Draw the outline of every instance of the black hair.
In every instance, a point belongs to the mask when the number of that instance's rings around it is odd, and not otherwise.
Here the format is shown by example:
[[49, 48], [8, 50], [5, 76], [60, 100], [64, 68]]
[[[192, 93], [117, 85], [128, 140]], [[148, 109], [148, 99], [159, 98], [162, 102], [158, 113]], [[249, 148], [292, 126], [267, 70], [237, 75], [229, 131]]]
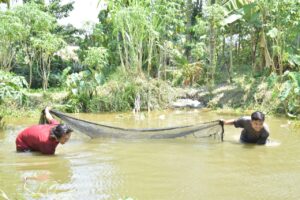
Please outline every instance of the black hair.
[[251, 114], [251, 120], [258, 120], [264, 122], [265, 118], [265, 116], [262, 112], [258, 111], [254, 112]]
[[62, 124], [60, 124], [55, 127], [51, 129], [50, 137], [58, 139], [60, 139], [63, 135], [73, 132], [73, 131], [69, 126]]

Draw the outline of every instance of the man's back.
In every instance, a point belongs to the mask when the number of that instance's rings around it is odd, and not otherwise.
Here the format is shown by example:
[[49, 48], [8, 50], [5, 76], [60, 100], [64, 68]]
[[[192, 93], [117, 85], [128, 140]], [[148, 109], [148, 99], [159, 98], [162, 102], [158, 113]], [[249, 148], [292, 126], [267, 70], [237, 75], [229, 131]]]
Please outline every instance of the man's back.
[[54, 121], [51, 121], [51, 124], [39, 125], [35, 125], [27, 128], [21, 132], [18, 136], [16, 140], [16, 145], [17, 151], [39, 151], [45, 154], [53, 154], [55, 151], [55, 149], [58, 144], [58, 142], [52, 139], [49, 138], [51, 129], [55, 127], [58, 123], [56, 120], [52, 120]]

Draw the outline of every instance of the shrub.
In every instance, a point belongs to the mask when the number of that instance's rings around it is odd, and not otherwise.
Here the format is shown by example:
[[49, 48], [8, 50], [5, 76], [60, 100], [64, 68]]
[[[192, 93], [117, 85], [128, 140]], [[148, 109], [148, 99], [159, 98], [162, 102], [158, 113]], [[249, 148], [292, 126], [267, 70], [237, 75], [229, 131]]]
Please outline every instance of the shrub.
[[23, 89], [28, 87], [28, 83], [27, 82], [23, 76], [17, 76], [11, 73], [0, 70], [0, 104], [11, 101], [12, 100], [18, 104], [21, 105], [23, 104], [26, 97]]

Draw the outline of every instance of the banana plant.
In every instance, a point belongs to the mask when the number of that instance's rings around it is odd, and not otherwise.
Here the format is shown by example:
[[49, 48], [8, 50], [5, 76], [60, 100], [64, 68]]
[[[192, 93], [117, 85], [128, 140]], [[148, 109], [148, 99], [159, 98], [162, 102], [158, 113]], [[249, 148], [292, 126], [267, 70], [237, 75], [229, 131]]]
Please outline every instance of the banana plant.
[[[282, 75], [284, 71], [284, 62], [288, 62], [288, 57], [284, 54], [290, 54], [292, 48], [290, 44], [297, 38], [300, 26], [299, 19], [300, 21], [300, 12], [298, 8], [300, 5], [300, 1], [288, 0], [281, 1], [273, 0], [269, 1], [259, 0], [229, 0], [224, 5], [226, 12], [226, 17], [223, 21], [223, 25], [230, 25], [240, 20], [244, 20], [250, 29], [251, 40], [254, 41], [253, 56], [252, 56], [254, 60], [256, 57], [256, 46], [260, 47], [261, 59], [262, 57], [260, 70], [267, 66], [271, 69], [270, 71], [276, 72]], [[254, 38], [258, 36], [258, 40]], [[253, 63], [255, 64], [255, 59]]]

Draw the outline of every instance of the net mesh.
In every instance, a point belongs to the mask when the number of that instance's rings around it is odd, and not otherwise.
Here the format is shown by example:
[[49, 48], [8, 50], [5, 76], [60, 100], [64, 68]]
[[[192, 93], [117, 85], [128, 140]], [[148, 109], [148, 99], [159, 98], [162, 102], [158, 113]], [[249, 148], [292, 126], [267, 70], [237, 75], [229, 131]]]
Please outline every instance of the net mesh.
[[72, 117], [61, 112], [54, 110], [50, 110], [51, 113], [59, 118], [74, 129], [91, 137], [92, 138], [104, 137], [111, 138], [139, 139], [163, 139], [183, 137], [190, 135], [192, 135], [195, 137], [204, 137], [213, 136], [223, 141], [223, 137], [224, 131], [222, 123], [221, 124], [219, 120], [191, 125], [181, 126], [164, 128], [144, 129], [130, 129], [110, 126], [84, 120]]

